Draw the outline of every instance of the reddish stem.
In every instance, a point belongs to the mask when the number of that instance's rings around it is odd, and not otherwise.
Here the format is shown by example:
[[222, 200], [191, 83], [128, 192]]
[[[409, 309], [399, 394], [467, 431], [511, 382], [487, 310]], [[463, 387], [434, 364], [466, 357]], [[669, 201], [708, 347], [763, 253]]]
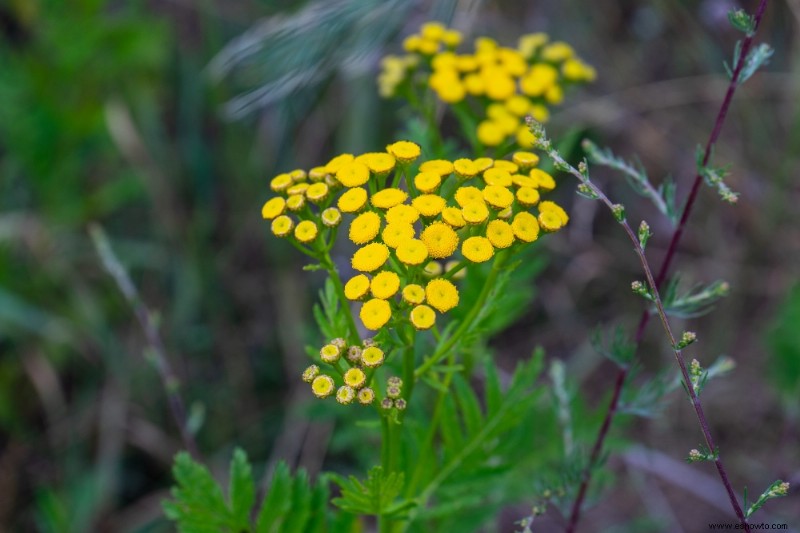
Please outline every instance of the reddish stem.
[[[599, 459], [613, 419], [617, 411], [622, 390], [629, 371], [629, 367], [621, 367], [618, 372], [611, 400], [591, 452], [576, 499], [572, 508], [569, 522], [566, 528], [566, 533], [575, 533], [580, 516], [581, 508], [586, 495], [594, 467]], [[766, 7], [767, 0], [761, 0], [756, 13], [753, 32], [745, 38], [725, 96], [715, 121], [714, 127], [705, 147], [702, 166], [707, 166], [714, 146], [719, 136], [738, 84], [738, 80]], [[667, 251], [655, 280], [656, 286], [660, 288], [665, 279], [673, 260], [698, 194], [702, 180], [702, 176], [698, 171], [681, 215], [678, 226], [673, 233]], [[746, 531], [750, 530], [726, 472], [718, 456], [715, 464], [738, 518]], [[696, 411], [704, 437], [712, 452], [715, 450], [709, 429], [699, 399], [693, 398], [693, 406]], [[637, 328], [634, 343], [639, 346], [651, 314], [646, 309], [642, 314]]]

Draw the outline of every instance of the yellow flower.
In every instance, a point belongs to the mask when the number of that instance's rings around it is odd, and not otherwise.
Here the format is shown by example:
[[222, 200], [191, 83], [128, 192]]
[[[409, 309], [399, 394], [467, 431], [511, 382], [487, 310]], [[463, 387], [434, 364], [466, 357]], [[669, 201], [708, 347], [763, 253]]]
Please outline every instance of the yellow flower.
[[331, 207], [322, 211], [321, 215], [321, 219], [324, 225], [328, 227], [336, 227], [341, 222], [342, 216], [340, 211], [337, 208]]
[[505, 101], [505, 108], [518, 117], [524, 117], [530, 108], [530, 100], [524, 96], [520, 95], [513, 95]]
[[556, 82], [558, 75], [557, 70], [552, 66], [545, 64], [536, 64], [531, 67], [531, 70], [520, 79], [520, 87], [523, 93], [529, 96], [536, 97], [540, 96], [551, 86]]
[[441, 278], [432, 280], [426, 285], [426, 298], [428, 303], [440, 312], [443, 313], [457, 306], [459, 301], [459, 296], [457, 288], [449, 281]]
[[396, 273], [389, 271], [383, 271], [376, 275], [372, 280], [370, 287], [374, 297], [382, 299], [387, 299], [392, 297], [399, 289], [400, 282], [399, 277]]
[[349, 230], [349, 237], [352, 242], [359, 245], [365, 244], [373, 240], [378, 234], [380, 230], [381, 222], [380, 216], [373, 212], [368, 211], [359, 215], [351, 222]]
[[418, 51], [422, 54], [428, 56], [434, 55], [439, 49], [439, 45], [437, 41], [422, 38], [420, 41], [418, 47]]
[[574, 81], [585, 81], [592, 82], [596, 77], [596, 70], [590, 66], [585, 64], [580, 59], [569, 59], [562, 64], [562, 71], [563, 75], [567, 80]]
[[529, 58], [533, 56], [539, 48], [547, 42], [549, 38], [545, 33], [535, 33], [531, 34], [527, 34], [520, 37], [518, 43], [518, 49], [525, 58]]
[[372, 173], [379, 175], [387, 174], [395, 168], [396, 160], [394, 156], [388, 153], [382, 152], [373, 152], [371, 153], [363, 154], [363, 161]]
[[368, 346], [361, 353], [361, 361], [363, 365], [369, 368], [375, 368], [383, 364], [385, 357], [384, 352], [376, 346]]
[[517, 164], [522, 170], [527, 170], [537, 165], [539, 161], [539, 156], [531, 152], [519, 151], [513, 154], [512, 158], [513, 162]]
[[436, 261], [429, 261], [425, 266], [423, 270], [423, 274], [427, 277], [432, 278], [440, 275], [443, 271], [442, 265]]
[[282, 173], [275, 177], [271, 180], [270, 185], [271, 189], [276, 192], [280, 192], [286, 190], [292, 185], [293, 181], [291, 177], [288, 173]]
[[510, 174], [516, 173], [519, 169], [518, 165], [510, 161], [504, 160], [495, 160], [493, 168], [497, 169], [501, 169], [506, 171]]
[[419, 145], [409, 141], [398, 141], [387, 146], [387, 151], [402, 162], [407, 163], [413, 161], [418, 158], [421, 152]]
[[553, 62], [561, 62], [574, 56], [574, 51], [570, 45], [564, 42], [558, 41], [550, 44], [543, 48], [542, 53], [542, 60]]
[[[511, 206], [514, 200], [514, 194], [505, 187], [497, 185], [487, 185], [483, 190], [483, 198], [488, 204], [498, 209], [503, 209]], [[509, 186], [510, 184], [510, 176], [509, 178]]]
[[[508, 187], [512, 185], [512, 181], [511, 174], [506, 169], [494, 167], [486, 170], [483, 176], [484, 180], [487, 185], [492, 185], [504, 187]], [[500, 164], [500, 161], [496, 162]]]
[[318, 375], [313, 381], [311, 386], [313, 394], [319, 398], [324, 398], [330, 396], [333, 392], [335, 385], [333, 380], [330, 376], [324, 375]]
[[340, 359], [341, 353], [341, 348], [333, 344], [327, 344], [320, 349], [320, 356], [322, 361], [332, 364], [336, 362]]
[[351, 161], [353, 162], [343, 164], [336, 173], [336, 179], [343, 185], [347, 187], [357, 187], [365, 184], [368, 182], [370, 174], [369, 169], [365, 164], [359, 161]]
[[486, 94], [490, 99], [500, 101], [505, 100], [512, 96], [516, 90], [516, 86], [512, 77], [508, 75], [505, 71], [499, 68], [490, 67], [483, 70], [481, 74], [485, 84], [486, 90]]
[[462, 255], [471, 262], [480, 263], [487, 261], [493, 257], [494, 253], [494, 249], [490, 241], [484, 237], [477, 236], [466, 239], [462, 245]]
[[527, 63], [525, 58], [519, 51], [505, 47], [498, 49], [498, 58], [502, 68], [509, 74], [515, 77], [521, 76], [527, 69]]
[[539, 192], [535, 189], [527, 187], [520, 187], [517, 192], [516, 195], [518, 202], [524, 206], [532, 206], [539, 202], [540, 196]]
[[462, 39], [462, 35], [459, 31], [451, 29], [447, 29], [442, 35], [441, 40], [446, 46], [453, 49], [460, 44]]
[[420, 172], [414, 179], [414, 184], [417, 189], [424, 193], [432, 193], [441, 185], [441, 177], [438, 173], [430, 172]]
[[358, 402], [363, 405], [368, 405], [372, 404], [375, 399], [375, 393], [372, 388], [365, 387], [358, 391], [357, 396]]
[[469, 178], [473, 177], [478, 174], [480, 170], [476, 164], [472, 160], [466, 159], [459, 159], [453, 162], [454, 169], [457, 175], [462, 178]]
[[535, 138], [534, 136], [525, 124], [518, 129], [516, 134], [517, 142], [521, 147], [526, 148], [530, 148], [534, 147], [535, 142]]
[[462, 214], [465, 221], [470, 224], [481, 224], [489, 217], [489, 213], [488, 209], [483, 201], [468, 202], [462, 209]]
[[491, 121], [482, 121], [477, 128], [477, 138], [483, 145], [492, 147], [497, 146], [502, 143], [505, 138], [504, 130], [499, 126], [497, 122]]
[[403, 263], [409, 265], [418, 265], [425, 261], [428, 257], [428, 251], [424, 242], [418, 239], [408, 239], [400, 244], [397, 248], [396, 251], [397, 258]]
[[318, 229], [315, 223], [308, 220], [300, 222], [295, 229], [294, 234], [298, 241], [304, 243], [308, 243], [314, 241], [318, 234]]
[[442, 212], [442, 218], [446, 223], [455, 228], [460, 228], [467, 224], [466, 223], [463, 217], [461, 210], [455, 207], [445, 207]]
[[478, 168], [479, 172], [484, 172], [488, 169], [493, 167], [495, 163], [493, 159], [488, 157], [482, 157], [476, 159], [473, 161]]
[[289, 173], [294, 183], [304, 182], [307, 178], [307, 174], [305, 170], [301, 169], [295, 169]]
[[479, 65], [474, 56], [466, 54], [464, 55], [458, 55], [456, 58], [456, 66], [459, 71], [466, 72], [471, 72], [477, 69]]
[[329, 190], [328, 185], [322, 182], [318, 182], [311, 185], [306, 189], [305, 194], [308, 200], [316, 204], [320, 203], [327, 197]]
[[351, 264], [354, 269], [363, 272], [371, 272], [378, 269], [385, 263], [389, 256], [389, 249], [384, 243], [371, 243], [357, 250], [352, 258]]
[[539, 211], [541, 212], [547, 210], [555, 212], [559, 217], [564, 225], [570, 220], [566, 212], [562, 207], [555, 203], [551, 201], [544, 201], [539, 204]]
[[366, 375], [362, 369], [358, 368], [350, 368], [344, 373], [343, 379], [346, 385], [354, 389], [358, 389], [362, 387], [366, 382]]
[[470, 74], [465, 77], [463, 82], [466, 92], [473, 96], [480, 96], [484, 94], [486, 89], [486, 85], [484, 81], [483, 77], [477, 74]]
[[402, 45], [404, 50], [408, 52], [414, 52], [418, 51], [421, 41], [422, 43], [422, 38], [418, 35], [411, 35], [404, 39]]
[[351, 403], [355, 398], [356, 394], [355, 390], [351, 386], [343, 385], [337, 390], [336, 395], [336, 401], [343, 405], [347, 405]]
[[350, 300], [359, 300], [366, 295], [370, 287], [370, 280], [365, 274], [358, 274], [352, 278], [345, 284], [344, 291], [346, 297]]
[[457, 248], [459, 240], [458, 236], [454, 230], [446, 224], [441, 222], [434, 222], [422, 231], [421, 240], [425, 243], [430, 257], [438, 259], [450, 257], [454, 253]]
[[351, 162], [354, 160], [353, 154], [345, 153], [331, 159], [324, 167], [326, 173], [331, 174], [336, 174], [342, 166]]
[[424, 302], [425, 296], [425, 292], [423, 287], [417, 284], [410, 284], [403, 288], [402, 292], [402, 296], [403, 300], [411, 304], [420, 304]]
[[[465, 86], [456, 75], [452, 75], [435, 80], [431, 77], [431, 84], [437, 95], [443, 102], [450, 104], [454, 104], [462, 101], [465, 97], [467, 92]], [[436, 83], [435, 87], [432, 83]]]
[[285, 208], [286, 202], [283, 197], [274, 197], [265, 203], [262, 208], [262, 218], [267, 219], [273, 219], [283, 213]]
[[549, 119], [550, 114], [548, 109], [545, 105], [535, 104], [531, 106], [530, 115], [537, 121], [542, 123], [546, 123]]
[[521, 212], [516, 215], [513, 220], [511, 225], [516, 238], [524, 242], [533, 242], [538, 238], [539, 230], [539, 225], [535, 217], [531, 214], [527, 212]]
[[338, 201], [338, 208], [345, 213], [354, 213], [360, 211], [366, 204], [368, 197], [366, 189], [360, 187], [350, 189], [341, 195]]
[[393, 207], [388, 210], [385, 215], [385, 219], [389, 224], [398, 223], [412, 224], [418, 220], [420, 215], [419, 211], [414, 206], [401, 204]]
[[[391, 308], [389, 303], [385, 300], [375, 298], [368, 301], [362, 305], [359, 315], [365, 327], [370, 330], [378, 330], [387, 323], [391, 316]], [[363, 359], [363, 351], [362, 356]]]
[[457, 188], [455, 195], [455, 200], [462, 208], [466, 205], [473, 202], [478, 202], [483, 203], [484, 201], [482, 191], [476, 187], [467, 186]]
[[548, 103], [554, 105], [560, 104], [563, 100], [563, 90], [559, 85], [554, 85], [546, 90], [545, 94], [545, 98]]
[[371, 200], [372, 205], [381, 209], [387, 209], [403, 203], [409, 195], [405, 191], [395, 188], [386, 188], [372, 195]]
[[382, 238], [384, 243], [391, 248], [396, 248], [404, 241], [414, 238], [415, 234], [415, 230], [411, 224], [400, 222], [388, 223], [382, 233]]
[[434, 326], [436, 318], [436, 314], [432, 308], [426, 305], [418, 305], [411, 310], [410, 315], [410, 319], [413, 326], [418, 330], [427, 330]]
[[486, 236], [493, 247], [500, 249], [504, 249], [510, 247], [514, 241], [514, 235], [512, 227], [507, 222], [500, 220], [493, 220], [487, 225], [486, 232]]
[[456, 54], [450, 51], [445, 51], [438, 54], [433, 58], [432, 57], [431, 66], [434, 71], [456, 69]]
[[329, 175], [326, 168], [323, 166], [315, 167], [311, 169], [308, 173], [309, 179], [313, 182], [318, 182], [323, 181], [325, 177]]
[[564, 224], [560, 216], [554, 210], [545, 210], [540, 212], [538, 218], [538, 222], [542, 229], [549, 232], [555, 231], [561, 228]]
[[302, 374], [302, 381], [310, 383], [319, 375], [320, 371], [319, 367], [316, 365], [311, 365], [306, 368]]
[[510, 177], [512, 178], [512, 183], [518, 187], [537, 188], [537, 181], [527, 176], [520, 174], [514, 174]]
[[292, 230], [294, 226], [294, 223], [290, 217], [286, 215], [280, 215], [273, 220], [271, 224], [271, 230], [273, 234], [279, 237], [284, 237], [288, 235]]
[[301, 210], [305, 205], [305, 197], [301, 194], [290, 195], [286, 203], [286, 207], [291, 211], [295, 212]]
[[540, 169], [535, 168], [530, 170], [529, 175], [536, 183], [538, 188], [547, 191], [553, 190], [556, 185], [554, 178], [546, 172]]
[[452, 173], [454, 169], [453, 163], [446, 160], [430, 160], [421, 164], [419, 168], [420, 172], [429, 172], [437, 174], [442, 177], [446, 176]]
[[430, 217], [438, 215], [446, 205], [446, 201], [440, 196], [432, 194], [423, 194], [412, 200], [412, 205], [422, 216]]

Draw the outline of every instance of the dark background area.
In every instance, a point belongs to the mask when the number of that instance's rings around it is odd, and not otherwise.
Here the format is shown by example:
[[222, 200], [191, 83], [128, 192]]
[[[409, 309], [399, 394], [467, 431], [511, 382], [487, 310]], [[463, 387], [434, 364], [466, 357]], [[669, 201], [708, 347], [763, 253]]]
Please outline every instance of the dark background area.
[[[158, 503], [168, 495], [172, 457], [182, 447], [157, 375], [143, 357], [144, 339], [134, 315], [99, 262], [86, 227], [100, 223], [158, 321], [207, 461], [222, 472], [235, 445], [245, 448], [261, 471], [281, 458], [311, 471], [358, 469], [370, 452], [357, 442], [357, 433], [316, 407], [298, 377], [307, 360], [303, 346], [319, 340], [310, 312], [322, 275], [302, 271], [303, 258], [285, 243], [271, 237], [259, 214], [273, 174], [324, 163], [337, 153], [376, 150], [402, 135], [408, 116], [399, 102], [378, 100], [375, 80], [381, 55], [398, 52], [400, 40], [428, 19], [450, 22], [469, 37], [489, 35], [511, 46], [521, 34], [540, 30], [568, 43], [598, 71], [598, 80], [554, 109], [548, 132], [554, 139], [588, 136], [629, 159], [639, 158], [654, 182], [673, 176], [681, 205], [695, 172], [695, 147], [707, 139], [727, 84], [722, 63], [730, 60], [738, 33], [727, 23], [726, 12], [737, 5], [754, 12], [757, 2], [695, 1], [618, 2], [344, 1], [320, 3], [229, 0], [114, 1], [4, 0], [0, 5], [0, 531], [169, 531]], [[800, 211], [800, 79], [796, 74], [800, 1], [770, 2], [757, 39], [776, 48], [771, 63], [738, 91], [713, 161], [732, 168], [728, 183], [742, 195], [736, 206], [727, 205], [705, 187], [675, 262], [686, 284], [725, 279], [733, 289], [711, 315], [673, 326], [697, 331], [701, 341], [687, 353], [708, 365], [722, 354], [733, 357], [737, 369], [710, 384], [702, 399], [735, 486], [757, 494], [777, 477], [800, 484]], [[521, 321], [492, 341], [504, 369], [542, 345], [548, 357], [566, 360], [576, 411], [585, 413], [576, 435], [588, 449], [613, 386], [615, 368], [592, 350], [588, 342], [597, 324], [634, 327], [643, 304], [628, 288], [642, 275], [629, 243], [606, 211], [574, 194], [574, 184], [564, 175], [554, 197], [571, 212], [571, 224], [542, 247], [547, 266], [536, 280], [538, 296]], [[708, 521], [733, 520], [711, 464], [687, 466], [682, 459], [703, 439], [689, 404], [675, 391], [655, 418], [620, 418], [612, 431], [612, 452], [584, 520], [584, 531], [654, 531], [646, 517], [658, 517], [665, 531], [702, 531]], [[611, 197], [627, 205], [632, 222], [646, 217], [655, 235], [647, 248], [650, 261], [659, 265], [671, 231], [669, 224], [609, 170], [594, 175]], [[661, 330], [652, 322], [640, 354], [644, 375], [676, 371]], [[762, 519], [800, 528], [796, 493], [768, 504]], [[511, 509], [498, 519], [498, 530], [509, 531], [526, 509]]]

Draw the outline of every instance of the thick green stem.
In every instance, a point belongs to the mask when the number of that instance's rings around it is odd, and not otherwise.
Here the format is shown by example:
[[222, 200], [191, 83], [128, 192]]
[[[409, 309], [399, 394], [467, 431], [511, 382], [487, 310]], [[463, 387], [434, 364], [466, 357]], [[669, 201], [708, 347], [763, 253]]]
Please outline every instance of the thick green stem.
[[462, 336], [474, 325], [473, 323], [483, 307], [488, 296], [492, 289], [495, 281], [507, 256], [505, 251], [499, 253], [489, 274], [484, 284], [481, 292], [473, 307], [457, 329], [437, 351], [415, 371], [414, 378], [418, 379], [433, 366], [445, 357], [448, 353], [459, 341]]

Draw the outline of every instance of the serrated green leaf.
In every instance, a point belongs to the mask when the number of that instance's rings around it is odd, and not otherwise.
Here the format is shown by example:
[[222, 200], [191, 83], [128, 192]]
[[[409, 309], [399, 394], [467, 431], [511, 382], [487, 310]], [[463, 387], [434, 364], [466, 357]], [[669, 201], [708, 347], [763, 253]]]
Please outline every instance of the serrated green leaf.
[[461, 411], [462, 418], [468, 434], [473, 434], [478, 432], [483, 424], [483, 417], [478, 399], [471, 387], [460, 374], [455, 374], [453, 380], [454, 392]]
[[232, 518], [236, 525], [236, 531], [249, 531], [250, 527], [250, 513], [255, 502], [255, 490], [251, 467], [248, 461], [246, 453], [238, 447], [234, 452], [230, 467], [229, 494], [230, 506], [232, 513]]
[[311, 511], [312, 493], [308, 480], [308, 477], [305, 471], [300, 471], [295, 475], [293, 483], [291, 502], [292, 500], [291, 510], [280, 533], [306, 533], [306, 523], [310, 516]]
[[463, 440], [463, 432], [460, 425], [454, 400], [450, 394], [443, 399], [441, 421], [441, 436], [445, 450], [455, 452], [461, 447]]
[[346, 480], [340, 476], [333, 477], [334, 481], [341, 487], [342, 497], [333, 499], [333, 503], [343, 510], [350, 513], [380, 516], [398, 512], [406, 508], [407, 504], [403, 501], [396, 505], [392, 505], [402, 490], [404, 482], [404, 474], [396, 472], [385, 474], [381, 466], [375, 466], [368, 473], [367, 478], [363, 483], [352, 475]]
[[292, 482], [288, 467], [286, 463], [280, 462], [275, 467], [267, 494], [260, 511], [256, 523], [256, 529], [257, 533], [267, 533], [280, 532], [284, 520], [291, 509]]
[[487, 358], [484, 366], [485, 372], [486, 401], [487, 407], [487, 415], [491, 416], [492, 414], [496, 413], [502, 401], [502, 394], [501, 385], [495, 362], [492, 358]]

